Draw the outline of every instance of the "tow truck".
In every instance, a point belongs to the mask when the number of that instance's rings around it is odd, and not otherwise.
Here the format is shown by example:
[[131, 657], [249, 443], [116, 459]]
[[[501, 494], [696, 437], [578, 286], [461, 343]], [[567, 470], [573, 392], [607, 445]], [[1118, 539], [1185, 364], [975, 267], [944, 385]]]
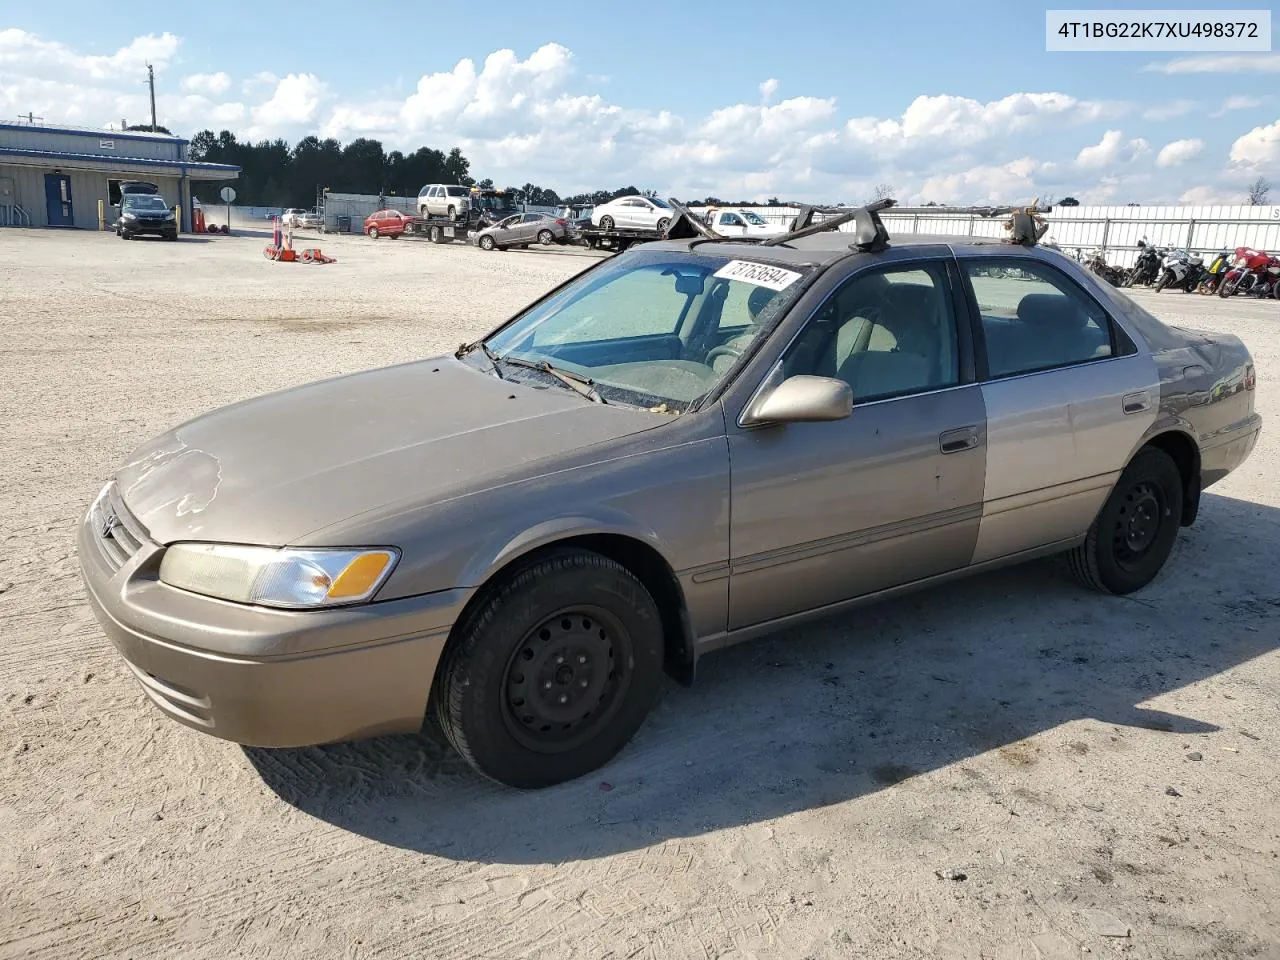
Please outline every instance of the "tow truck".
[[441, 215], [420, 216], [406, 223], [405, 235], [422, 236], [434, 243], [448, 243], [459, 240], [469, 242], [473, 234], [507, 217], [520, 212], [507, 191], [484, 188], [471, 187], [468, 208], [464, 215], [456, 219]]

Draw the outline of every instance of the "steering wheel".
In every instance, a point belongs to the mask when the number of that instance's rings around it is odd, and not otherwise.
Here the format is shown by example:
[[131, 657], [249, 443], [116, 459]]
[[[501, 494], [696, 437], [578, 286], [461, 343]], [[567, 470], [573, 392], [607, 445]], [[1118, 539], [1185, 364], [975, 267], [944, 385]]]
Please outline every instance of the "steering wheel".
[[707, 354], [704, 360], [704, 364], [712, 368], [714, 360], [720, 357], [728, 357], [735, 362], [742, 354], [742, 350], [736, 348], [727, 344], [723, 344], [712, 348]]

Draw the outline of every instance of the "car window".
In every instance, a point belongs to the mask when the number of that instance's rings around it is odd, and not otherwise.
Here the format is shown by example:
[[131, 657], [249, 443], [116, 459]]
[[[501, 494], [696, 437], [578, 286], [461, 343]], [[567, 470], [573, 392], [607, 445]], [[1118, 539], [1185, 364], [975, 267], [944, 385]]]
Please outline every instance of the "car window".
[[468, 193], [468, 188], [461, 186], [451, 186], [446, 188], [446, 191], [449, 196], [456, 197], [466, 196]]
[[656, 198], [651, 198], [649, 202], [653, 205], [665, 209], [670, 209], [669, 204], [661, 199], [654, 197]]
[[956, 385], [959, 381], [956, 321], [945, 264], [941, 261], [864, 271], [844, 282], [815, 313], [782, 360], [785, 377], [803, 374], [839, 378], [850, 384], [856, 402], [906, 395]]
[[722, 225], [735, 226], [745, 226], [745, 223], [742, 217], [732, 213], [729, 213], [722, 215], [721, 220]]
[[431, 198], [438, 198], [441, 194], [441, 188], [438, 186], [431, 186], [428, 196]]
[[[590, 376], [606, 399], [649, 405], [664, 402], [682, 407], [711, 391], [766, 327], [793, 303], [812, 267], [785, 267], [684, 252], [645, 252], [639, 249], [620, 254], [585, 274], [521, 316], [486, 342], [494, 353], [550, 362], [555, 366]], [[736, 334], [729, 343], [722, 331]]]
[[1039, 261], [984, 259], [962, 261], [963, 271], [980, 312], [989, 377], [1002, 377], [1066, 366], [1114, 355], [1111, 324], [1102, 308], [1056, 269]]
[[749, 211], [745, 211], [741, 214], [751, 225], [767, 225], [767, 221], [756, 213]]

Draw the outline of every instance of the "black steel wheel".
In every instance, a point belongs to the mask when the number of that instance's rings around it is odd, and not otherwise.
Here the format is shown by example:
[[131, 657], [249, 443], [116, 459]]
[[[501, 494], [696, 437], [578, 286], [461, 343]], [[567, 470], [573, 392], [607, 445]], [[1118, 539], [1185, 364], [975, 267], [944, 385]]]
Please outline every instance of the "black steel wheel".
[[543, 787], [580, 777], [608, 762], [638, 730], [658, 693], [662, 674], [663, 636], [658, 608], [646, 589], [626, 568], [599, 554], [578, 550], [555, 550], [536, 556], [490, 587], [451, 637], [438, 670], [432, 701], [434, 712], [452, 745], [479, 773], [504, 784], [524, 788]]
[[605, 231], [612, 231], [615, 226], [615, 222], [613, 218], [609, 216], [603, 216], [600, 221], [600, 228]]
[[1172, 551], [1181, 522], [1184, 493], [1183, 480], [1173, 459], [1162, 450], [1147, 446], [1139, 452], [1125, 469], [1082, 544], [1070, 551], [1067, 558], [1073, 573], [1084, 585], [1112, 594], [1128, 594], [1150, 583], [1160, 571]]

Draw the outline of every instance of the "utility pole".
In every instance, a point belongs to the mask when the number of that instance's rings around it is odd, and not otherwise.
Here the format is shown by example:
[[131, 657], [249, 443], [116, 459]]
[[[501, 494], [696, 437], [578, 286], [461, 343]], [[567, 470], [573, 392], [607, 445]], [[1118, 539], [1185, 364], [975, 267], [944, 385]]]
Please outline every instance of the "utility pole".
[[150, 95], [151, 121], [151, 132], [156, 132], [157, 122], [155, 96], [155, 85], [153, 64], [147, 63], [146, 65], [148, 72], [148, 80]]

